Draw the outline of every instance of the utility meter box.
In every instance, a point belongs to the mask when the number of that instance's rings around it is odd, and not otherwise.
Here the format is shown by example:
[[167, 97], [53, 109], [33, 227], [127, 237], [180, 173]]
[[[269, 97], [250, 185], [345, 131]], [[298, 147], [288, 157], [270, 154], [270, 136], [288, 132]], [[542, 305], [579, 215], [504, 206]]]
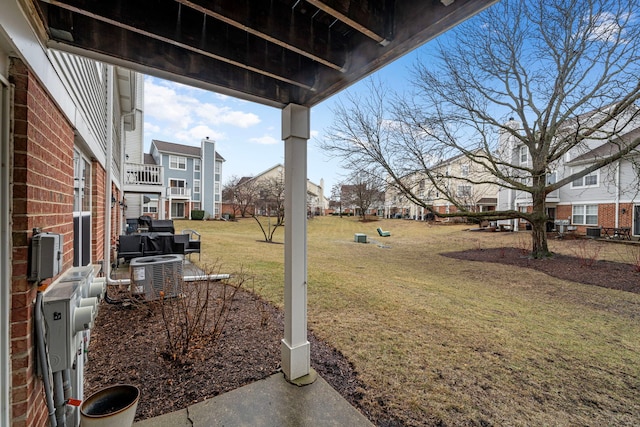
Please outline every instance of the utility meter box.
[[62, 268], [63, 254], [63, 240], [60, 234], [45, 232], [32, 236], [30, 274], [29, 279], [33, 281], [39, 281], [53, 277], [59, 274]]

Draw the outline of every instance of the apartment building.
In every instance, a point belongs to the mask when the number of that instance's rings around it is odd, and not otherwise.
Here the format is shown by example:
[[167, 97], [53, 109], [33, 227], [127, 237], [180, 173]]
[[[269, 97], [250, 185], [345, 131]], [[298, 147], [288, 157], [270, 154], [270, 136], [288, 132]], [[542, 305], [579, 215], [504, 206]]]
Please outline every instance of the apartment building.
[[157, 140], [152, 140], [149, 153], [144, 154], [141, 162], [127, 162], [126, 185], [127, 217], [134, 218], [144, 214], [160, 219], [171, 219], [190, 218], [192, 210], [205, 210], [205, 218], [219, 218], [221, 211], [221, 191], [222, 165], [225, 160], [215, 149], [215, 141], [206, 138], [200, 141], [200, 146], [192, 146]]

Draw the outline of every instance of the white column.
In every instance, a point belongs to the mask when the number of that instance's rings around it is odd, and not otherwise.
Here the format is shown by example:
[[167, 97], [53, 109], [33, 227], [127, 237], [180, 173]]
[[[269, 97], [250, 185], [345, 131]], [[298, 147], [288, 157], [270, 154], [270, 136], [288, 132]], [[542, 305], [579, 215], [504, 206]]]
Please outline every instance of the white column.
[[294, 104], [289, 104], [282, 110], [282, 138], [285, 143], [285, 292], [284, 297], [285, 325], [284, 336], [281, 346], [282, 367], [287, 380], [292, 381], [310, 374], [310, 344], [307, 339], [307, 239], [306, 220], [307, 168], [307, 141], [310, 135], [310, 113], [309, 108]]

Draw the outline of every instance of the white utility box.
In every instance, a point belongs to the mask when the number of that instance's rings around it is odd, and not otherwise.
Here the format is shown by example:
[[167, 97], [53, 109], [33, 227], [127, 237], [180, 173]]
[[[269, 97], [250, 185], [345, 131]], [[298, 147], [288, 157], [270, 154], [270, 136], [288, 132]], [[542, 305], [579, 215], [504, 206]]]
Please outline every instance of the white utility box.
[[83, 281], [56, 282], [48, 287], [43, 294], [44, 312], [44, 319], [46, 326], [46, 341], [49, 353], [52, 372], [59, 371], [72, 368], [77, 355], [82, 351], [84, 339], [84, 331], [91, 328], [95, 319], [97, 310], [97, 298], [82, 298], [82, 289], [85, 285]]

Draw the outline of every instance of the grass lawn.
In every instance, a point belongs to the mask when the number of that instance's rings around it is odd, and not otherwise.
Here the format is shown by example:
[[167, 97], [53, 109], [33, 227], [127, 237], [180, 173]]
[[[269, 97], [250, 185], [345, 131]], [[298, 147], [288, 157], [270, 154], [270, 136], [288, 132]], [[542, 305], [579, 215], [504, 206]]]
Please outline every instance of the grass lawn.
[[[584, 285], [555, 278], [534, 270], [498, 264], [462, 261], [440, 255], [446, 251], [505, 246], [528, 247], [530, 237], [525, 233], [473, 233], [464, 230], [469, 226], [443, 226], [403, 220], [385, 220], [363, 223], [354, 218], [322, 217], [308, 221], [308, 322], [316, 334], [348, 356], [368, 387], [363, 398], [373, 405], [383, 405], [408, 425], [429, 425], [441, 421], [446, 425], [640, 425], [640, 295]], [[274, 244], [265, 243], [253, 218], [232, 222], [176, 221], [176, 229], [194, 228], [203, 234], [202, 263], [228, 274], [244, 270], [253, 278], [249, 286], [279, 307], [283, 302], [284, 228], [277, 230]], [[598, 258], [632, 262], [633, 254], [619, 245], [606, 245], [597, 251]], [[550, 241], [551, 250], [575, 256], [576, 241]], [[354, 233], [367, 233], [370, 243], [364, 245], [353, 242]], [[375, 231], [378, 226], [391, 232], [391, 237], [380, 238]]]

